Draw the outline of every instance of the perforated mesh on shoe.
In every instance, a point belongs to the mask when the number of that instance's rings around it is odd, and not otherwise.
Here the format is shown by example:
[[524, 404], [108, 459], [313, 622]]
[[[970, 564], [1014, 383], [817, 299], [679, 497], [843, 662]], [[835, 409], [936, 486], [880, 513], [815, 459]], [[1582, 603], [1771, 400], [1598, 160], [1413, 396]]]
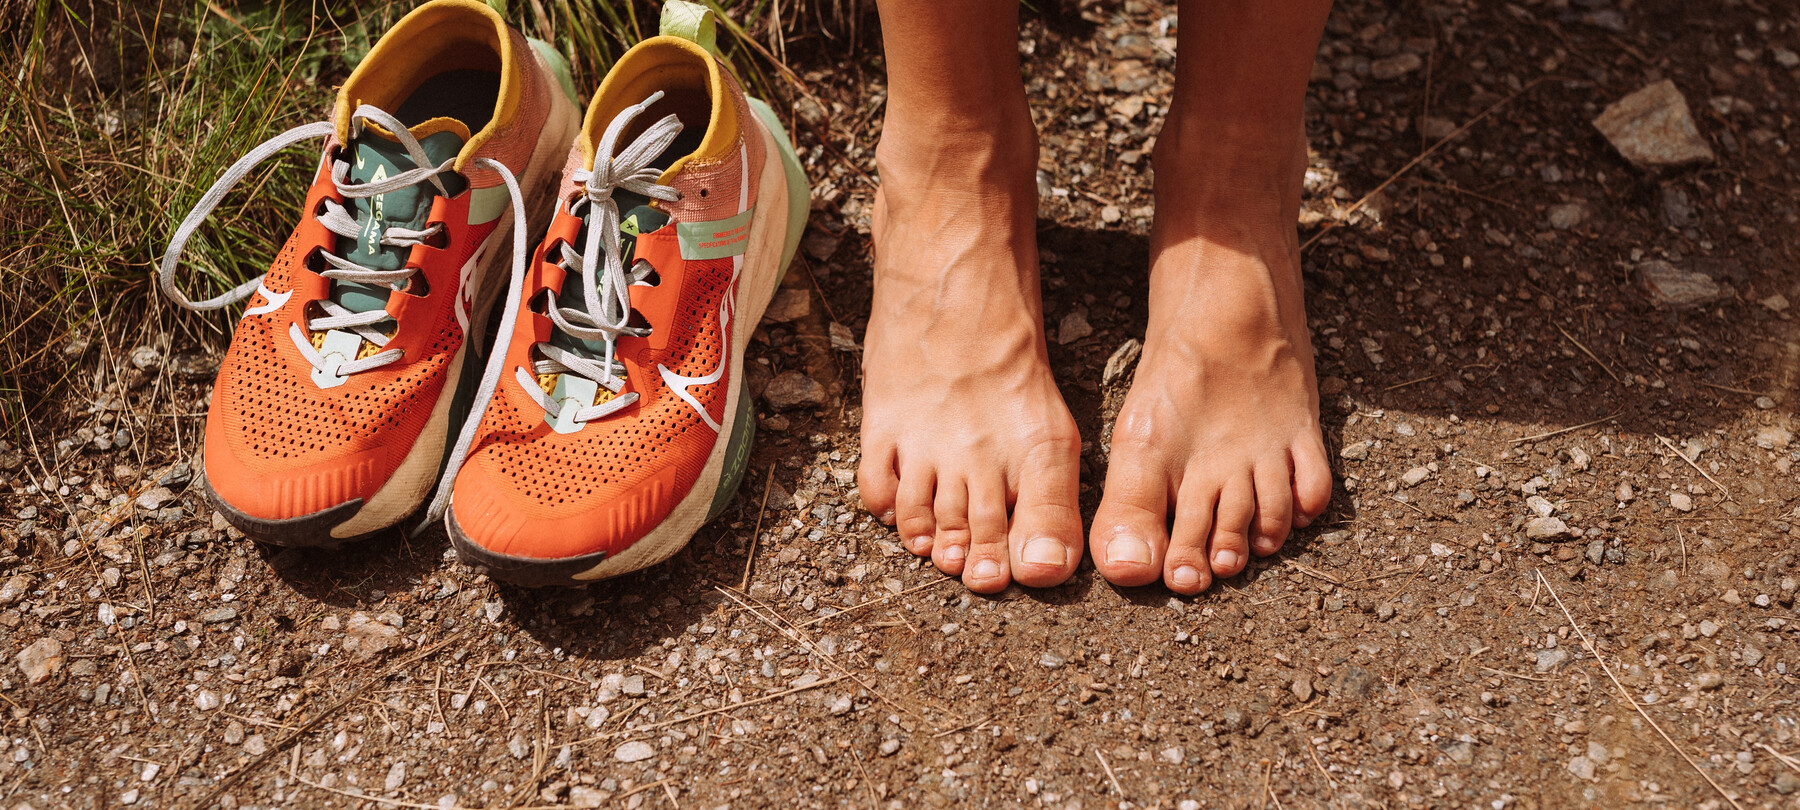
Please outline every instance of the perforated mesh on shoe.
[[[532, 500], [544, 516], [566, 516], [568, 505], [597, 505], [671, 466], [679, 468], [680, 480], [689, 485], [699, 475], [717, 435], [690, 406], [668, 389], [655, 367], [659, 363], [681, 376], [706, 376], [719, 366], [729, 337], [720, 330], [719, 305], [724, 296], [730, 293], [731, 261], [688, 262], [674, 322], [656, 326], [670, 337], [662, 353], [653, 352], [642, 339], [625, 339], [621, 344], [632, 349], [633, 387], [642, 397], [635, 405], [613, 416], [587, 424], [580, 432], [566, 434], [544, 433], [544, 411], [534, 405], [522, 409], [509, 397], [495, 397], [481, 427], [485, 438], [469, 461], [509, 490]], [[713, 384], [693, 387], [690, 392], [715, 415], [720, 417], [731, 380], [728, 376]]]

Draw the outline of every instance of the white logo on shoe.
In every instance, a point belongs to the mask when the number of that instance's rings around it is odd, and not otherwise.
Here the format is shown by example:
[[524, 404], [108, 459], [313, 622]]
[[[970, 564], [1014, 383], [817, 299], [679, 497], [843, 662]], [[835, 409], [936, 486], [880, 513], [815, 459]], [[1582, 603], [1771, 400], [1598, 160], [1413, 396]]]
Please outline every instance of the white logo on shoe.
[[[666, 385], [681, 399], [695, 409], [705, 423], [716, 432], [722, 429], [720, 423], [712, 418], [705, 407], [690, 391], [693, 386], [717, 383], [722, 379], [733, 343], [730, 326], [743, 256], [741, 252], [732, 256], [732, 275], [721, 302], [719, 313], [720, 331], [723, 346], [715, 369], [705, 376], [693, 377], [676, 374], [660, 363], [657, 367]], [[750, 168], [747, 158], [747, 147], [740, 142], [740, 158], [743, 168], [741, 174], [739, 214], [749, 209], [748, 197]]]
[[277, 293], [270, 290], [260, 282], [256, 292], [264, 297], [267, 302], [263, 305], [247, 308], [244, 313], [244, 317], [266, 314], [280, 309], [289, 299], [292, 294], [292, 290], [284, 292]]

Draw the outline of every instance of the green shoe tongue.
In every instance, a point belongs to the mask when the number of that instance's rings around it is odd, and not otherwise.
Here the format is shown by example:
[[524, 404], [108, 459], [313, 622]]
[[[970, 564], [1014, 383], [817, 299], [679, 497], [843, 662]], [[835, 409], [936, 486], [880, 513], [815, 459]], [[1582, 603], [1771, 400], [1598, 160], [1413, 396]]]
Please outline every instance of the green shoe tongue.
[[[614, 191], [613, 197], [623, 211], [620, 228], [622, 264], [629, 271], [635, 259], [635, 242], [638, 235], [654, 232], [667, 224], [670, 218], [668, 214], [649, 205], [648, 199], [627, 191]], [[584, 297], [587, 281], [580, 272], [573, 272], [566, 275], [563, 285], [556, 298], [558, 307], [580, 310], [585, 307]], [[551, 344], [567, 350], [576, 351], [595, 357], [604, 357], [604, 345], [603, 341], [583, 341], [558, 331], [552, 335]], [[585, 226], [577, 237], [576, 245], [585, 246], [587, 237]], [[597, 270], [604, 262], [604, 256], [596, 255], [594, 259]]]
[[[388, 228], [422, 229], [438, 189], [427, 179], [417, 184], [367, 198], [345, 198], [346, 210], [362, 227], [356, 239], [339, 238], [339, 255], [348, 260], [375, 270], [397, 270], [405, 265], [410, 248], [382, 245], [381, 236]], [[402, 144], [369, 127], [362, 136], [353, 141], [354, 157], [347, 177], [351, 183], [377, 182], [417, 167]], [[348, 282], [334, 282], [332, 300], [355, 313], [383, 308], [390, 292], [385, 286]], [[442, 131], [420, 139], [420, 144], [433, 167], [458, 155], [465, 142], [456, 132]], [[452, 195], [461, 193], [467, 182], [452, 172], [438, 175]]]

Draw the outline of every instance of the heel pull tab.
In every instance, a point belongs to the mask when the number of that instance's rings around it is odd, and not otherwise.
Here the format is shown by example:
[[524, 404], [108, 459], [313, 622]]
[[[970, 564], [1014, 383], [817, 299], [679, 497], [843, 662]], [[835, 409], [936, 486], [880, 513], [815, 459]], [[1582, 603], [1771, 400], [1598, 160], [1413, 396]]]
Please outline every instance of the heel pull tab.
[[662, 35], [674, 36], [686, 39], [699, 45], [715, 56], [719, 56], [716, 39], [716, 21], [711, 10], [704, 5], [684, 0], [667, 0], [663, 6], [660, 22], [660, 31]]

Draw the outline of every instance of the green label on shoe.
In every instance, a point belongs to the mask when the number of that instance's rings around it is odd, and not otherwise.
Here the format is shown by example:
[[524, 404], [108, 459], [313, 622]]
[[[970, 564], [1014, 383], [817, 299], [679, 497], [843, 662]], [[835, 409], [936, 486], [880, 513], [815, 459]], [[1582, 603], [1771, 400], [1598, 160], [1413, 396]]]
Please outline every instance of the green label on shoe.
[[709, 260], [741, 255], [747, 251], [754, 211], [753, 207], [740, 214], [723, 220], [689, 223], [683, 222], [677, 223], [677, 236], [681, 255], [684, 260]]

